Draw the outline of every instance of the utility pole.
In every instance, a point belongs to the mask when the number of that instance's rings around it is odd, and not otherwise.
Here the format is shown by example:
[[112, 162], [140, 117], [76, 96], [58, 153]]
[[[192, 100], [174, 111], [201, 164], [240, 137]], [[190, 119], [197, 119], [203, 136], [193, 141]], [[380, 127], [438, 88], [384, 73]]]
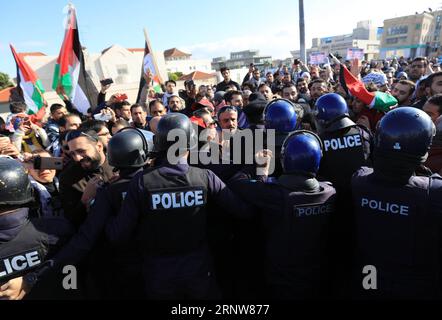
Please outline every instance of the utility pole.
[[307, 64], [306, 55], [305, 36], [305, 28], [304, 9], [304, 2], [303, 0], [299, 0], [299, 15], [300, 35], [300, 57], [301, 61], [305, 64]]

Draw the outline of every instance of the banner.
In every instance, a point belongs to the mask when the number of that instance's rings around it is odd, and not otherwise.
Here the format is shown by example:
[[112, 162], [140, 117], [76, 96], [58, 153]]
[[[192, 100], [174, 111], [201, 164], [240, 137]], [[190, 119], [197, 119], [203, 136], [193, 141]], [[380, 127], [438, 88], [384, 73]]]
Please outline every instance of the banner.
[[323, 64], [327, 62], [326, 57], [327, 59], [327, 55], [323, 52], [318, 52], [310, 54], [310, 64], [314, 65], [318, 65]]
[[351, 60], [355, 59], [364, 60], [364, 51], [363, 49], [355, 48], [349, 48], [347, 51], [347, 60]]

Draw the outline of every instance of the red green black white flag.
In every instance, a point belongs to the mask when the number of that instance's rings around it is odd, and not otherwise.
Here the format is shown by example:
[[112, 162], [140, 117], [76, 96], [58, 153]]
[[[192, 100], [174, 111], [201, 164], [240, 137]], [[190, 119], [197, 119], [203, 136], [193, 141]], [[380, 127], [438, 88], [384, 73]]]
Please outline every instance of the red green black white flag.
[[98, 93], [95, 86], [85, 71], [84, 58], [82, 47], [80, 41], [75, 7], [69, 5], [68, 19], [64, 39], [54, 72], [53, 87], [59, 94], [65, 93], [77, 110], [86, 115], [89, 108], [96, 106], [96, 97]]
[[28, 114], [33, 115], [37, 114], [39, 110], [45, 106], [45, 102], [44, 95], [45, 91], [43, 87], [42, 83], [35, 72], [27, 63], [22, 55], [18, 54], [11, 43], [10, 47], [16, 63], [17, 67], [17, 85], [21, 90], [22, 95], [25, 102], [28, 107]]

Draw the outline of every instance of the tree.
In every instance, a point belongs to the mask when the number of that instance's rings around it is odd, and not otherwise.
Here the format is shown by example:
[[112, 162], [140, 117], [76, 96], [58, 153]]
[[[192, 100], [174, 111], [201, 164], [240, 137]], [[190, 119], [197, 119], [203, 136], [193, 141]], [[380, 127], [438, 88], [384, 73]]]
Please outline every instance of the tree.
[[173, 73], [168, 73], [169, 80], [176, 81], [181, 77], [183, 76], [183, 73], [181, 72], [177, 72]]
[[11, 82], [8, 74], [0, 72], [0, 90], [2, 90], [9, 87], [13, 87], [14, 86], [12, 82]]

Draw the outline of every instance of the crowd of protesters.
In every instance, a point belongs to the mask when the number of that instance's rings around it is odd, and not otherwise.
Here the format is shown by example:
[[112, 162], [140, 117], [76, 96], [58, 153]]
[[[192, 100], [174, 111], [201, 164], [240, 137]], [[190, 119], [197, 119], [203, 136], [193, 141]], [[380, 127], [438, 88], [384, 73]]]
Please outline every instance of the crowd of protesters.
[[[318, 112], [317, 101], [331, 92], [339, 95], [347, 102], [349, 118], [369, 133], [375, 134], [379, 123], [388, 112], [372, 108], [350, 94], [340, 80], [341, 64], [334, 60], [322, 65], [307, 65], [297, 58], [292, 66], [281, 66], [272, 72], [265, 72], [252, 64], [242, 83], [232, 81], [228, 67], [220, 69], [224, 81], [215, 86], [207, 85], [198, 86], [191, 80], [184, 82], [185, 90], [177, 90], [177, 82], [170, 80], [165, 82], [161, 93], [155, 91], [148, 76], [140, 101], [130, 101], [124, 92], [107, 96], [110, 85], [102, 86], [96, 105], [88, 114], [80, 114], [65, 95], [65, 104], [54, 104], [46, 107], [47, 114], [28, 115], [25, 101], [11, 101], [8, 119], [1, 119], [0, 154], [19, 161], [26, 170], [32, 183], [34, 201], [29, 206], [29, 219], [40, 219], [52, 216], [66, 218], [75, 231], [80, 229], [90, 214], [94, 213], [94, 202], [100, 189], [118, 179], [118, 175], [127, 174], [111, 166], [107, 151], [112, 137], [126, 128], [135, 128], [156, 134], [163, 117], [172, 114], [184, 114], [199, 130], [208, 132], [206, 142], [222, 144], [221, 130], [227, 130], [234, 133], [243, 129], [265, 127], [264, 113], [268, 104], [279, 99], [286, 99], [292, 103], [297, 115], [298, 128], [316, 133], [319, 129], [316, 117]], [[398, 104], [390, 109], [410, 107], [422, 110], [430, 116], [437, 130], [425, 166], [433, 173], [442, 174], [442, 72], [437, 60], [423, 57], [408, 59], [403, 57], [382, 61], [341, 61], [355, 77], [362, 81], [369, 92], [383, 91], [395, 97]], [[258, 276], [253, 278], [245, 267], [237, 266], [240, 262], [250, 267], [243, 255], [249, 257], [252, 244], [245, 239], [250, 232], [250, 225], [223, 220], [223, 225], [210, 229], [214, 234], [222, 229], [221, 239], [230, 244], [222, 247], [215, 243], [218, 287], [223, 298], [259, 298], [265, 296]], [[80, 261], [82, 291], [74, 297], [91, 298], [143, 298], [142, 289], [136, 287], [137, 276], [142, 277], [137, 270], [130, 274], [125, 270], [126, 279], [110, 279], [107, 265], [103, 261], [114, 264], [121, 259], [131, 259], [131, 251], [113, 250], [106, 239], [101, 239], [89, 255]], [[39, 169], [35, 167], [36, 158], [63, 158], [63, 169]], [[232, 165], [214, 171], [226, 184], [242, 167]], [[113, 280], [130, 282], [131, 292], [109, 292]], [[0, 292], [0, 297], [19, 298], [23, 296], [12, 294], [15, 280], [11, 280]], [[112, 254], [118, 255], [118, 261], [112, 260]]]

